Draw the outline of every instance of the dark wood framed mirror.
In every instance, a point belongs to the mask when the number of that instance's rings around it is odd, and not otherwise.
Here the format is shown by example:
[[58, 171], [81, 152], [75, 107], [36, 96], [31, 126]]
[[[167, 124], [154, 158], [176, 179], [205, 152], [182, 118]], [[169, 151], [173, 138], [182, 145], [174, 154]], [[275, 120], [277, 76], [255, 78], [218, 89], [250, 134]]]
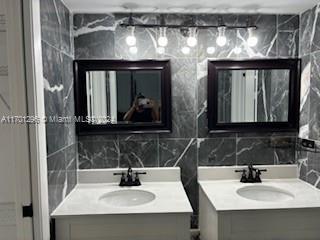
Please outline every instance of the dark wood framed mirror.
[[268, 131], [272, 132], [283, 131], [289, 132], [294, 131], [298, 131], [299, 126], [300, 82], [300, 59], [264, 59], [262, 60], [238, 60], [208, 61], [208, 127], [210, 132], [249, 132]]
[[77, 122], [77, 131], [78, 135], [121, 133], [170, 132], [172, 127], [171, 120], [171, 81], [170, 60], [150, 60], [136, 61], [114, 60], [76, 60], [74, 63], [76, 116], [83, 120]]

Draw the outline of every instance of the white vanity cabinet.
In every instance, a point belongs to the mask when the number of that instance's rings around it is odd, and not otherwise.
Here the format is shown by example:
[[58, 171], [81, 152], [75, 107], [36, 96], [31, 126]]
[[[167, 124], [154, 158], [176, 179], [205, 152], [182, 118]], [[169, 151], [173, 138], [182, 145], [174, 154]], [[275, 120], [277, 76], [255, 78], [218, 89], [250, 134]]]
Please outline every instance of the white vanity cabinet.
[[137, 240], [163, 240], [167, 239], [174, 240], [190, 240], [190, 214], [141, 214], [119, 215], [93, 216], [80, 216], [74, 217], [56, 218], [56, 240], [130, 240], [128, 239]]
[[180, 168], [146, 168], [142, 169], [134, 169], [134, 171], [143, 171], [147, 174], [141, 176], [141, 186], [127, 187], [119, 187], [120, 177], [112, 174], [126, 171], [126, 169], [84, 170], [79, 170], [78, 175], [78, 184], [62, 203], [55, 209], [51, 216], [55, 221], [56, 240], [150, 240], [190, 240], [190, 217], [192, 213], [192, 208], [189, 202], [180, 179]]
[[[234, 169], [241, 169], [242, 167], [202, 167], [198, 170], [200, 187], [199, 194], [199, 224], [201, 235], [201, 240], [320, 240], [320, 191], [314, 187], [297, 178], [296, 173], [296, 166], [261, 166], [261, 168], [267, 168], [269, 171], [262, 176], [262, 183], [239, 183], [240, 173], [235, 173]], [[247, 198], [241, 196], [239, 189], [255, 189]], [[273, 194], [283, 194], [290, 193], [292, 197], [284, 198], [274, 198]], [[271, 191], [267, 195], [264, 191]], [[255, 198], [260, 200], [248, 199]]]
[[201, 236], [201, 240], [320, 240], [320, 230], [319, 226], [320, 220], [320, 208], [292, 209], [258, 210], [223, 211], [217, 211], [206, 196], [202, 189], [200, 192], [200, 203], [199, 221]]

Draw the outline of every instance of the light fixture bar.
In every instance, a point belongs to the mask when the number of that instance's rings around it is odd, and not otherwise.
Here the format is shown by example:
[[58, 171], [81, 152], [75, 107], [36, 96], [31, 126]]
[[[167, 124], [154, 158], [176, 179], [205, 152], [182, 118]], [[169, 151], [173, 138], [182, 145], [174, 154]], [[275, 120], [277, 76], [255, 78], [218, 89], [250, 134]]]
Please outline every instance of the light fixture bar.
[[[172, 29], [189, 28], [208, 29], [213, 28], [217, 29], [222, 26], [218, 25], [198, 25], [194, 24], [180, 25], [162, 24], [143, 24], [135, 23], [131, 24], [127, 23], [121, 23], [120, 26], [123, 27], [128, 27], [147, 28], [172, 28]], [[247, 25], [243, 26], [242, 25], [236, 26], [229, 26], [225, 25], [226, 29], [247, 29], [248, 27]], [[249, 27], [255, 30], [259, 28], [256, 26], [251, 26]]]

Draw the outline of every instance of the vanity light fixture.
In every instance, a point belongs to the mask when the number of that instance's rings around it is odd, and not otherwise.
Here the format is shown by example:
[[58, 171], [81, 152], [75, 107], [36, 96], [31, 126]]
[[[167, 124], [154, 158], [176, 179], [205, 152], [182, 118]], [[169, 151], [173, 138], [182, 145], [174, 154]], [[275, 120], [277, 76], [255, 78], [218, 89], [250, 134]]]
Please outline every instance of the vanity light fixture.
[[197, 44], [197, 40], [196, 36], [197, 28], [190, 28], [189, 31], [189, 36], [187, 40], [187, 45], [190, 47], [195, 47]]
[[188, 47], [186, 46], [181, 49], [182, 53], [186, 55], [190, 54], [191, 49]]
[[166, 28], [164, 27], [160, 27], [159, 35], [160, 33], [160, 35], [158, 39], [158, 44], [160, 47], [164, 47], [167, 46], [168, 42], [168, 40], [166, 36]]
[[258, 39], [254, 34], [254, 29], [253, 27], [249, 27], [248, 30], [248, 36], [249, 34], [247, 41], [247, 43], [249, 47], [253, 47], [257, 45], [258, 41]]
[[218, 27], [219, 36], [217, 37], [216, 42], [218, 46], [222, 47], [226, 45], [227, 41], [227, 39], [225, 35], [226, 26], [222, 26]]
[[[160, 53], [164, 52], [163, 48], [167, 46], [169, 42], [166, 36], [166, 30], [171, 29], [180, 29], [181, 34], [185, 37], [187, 37], [187, 45], [180, 50], [185, 54], [189, 54], [192, 48], [196, 46], [198, 41], [197, 38], [197, 31], [200, 29], [218, 29], [219, 34], [216, 40], [216, 42], [219, 47], [223, 47], [227, 44], [228, 40], [226, 36], [226, 30], [236, 30], [243, 29], [248, 30], [249, 36], [247, 40], [247, 44], [251, 47], [255, 46], [258, 42], [258, 38], [254, 35], [254, 31], [258, 28], [251, 23], [251, 17], [249, 17], [246, 25], [236, 25], [228, 26], [224, 24], [222, 16], [219, 17], [217, 25], [198, 25], [193, 18], [189, 21], [186, 21], [181, 24], [166, 24], [164, 19], [164, 15], [161, 15], [160, 23], [153, 24], [137, 23], [133, 21], [132, 13], [131, 12], [128, 22], [119, 23], [121, 27], [130, 28], [132, 33], [126, 38], [126, 42], [129, 47], [134, 47], [137, 41], [134, 35], [134, 28], [154, 29], [155, 28], [160, 29], [159, 39], [158, 37], [157, 42], [158, 47], [157, 52]], [[208, 47], [207, 52], [209, 54], [213, 54], [215, 50], [214, 47]], [[241, 49], [235, 49], [238, 53]], [[138, 49], [132, 50], [134, 51]]]
[[216, 49], [214, 48], [216, 47], [211, 47], [213, 46], [207, 48], [207, 54], [211, 55], [214, 54]]
[[136, 37], [134, 35], [134, 27], [131, 27], [130, 32], [131, 32], [129, 36], [126, 37], [126, 41], [127, 45], [131, 47], [136, 45]]

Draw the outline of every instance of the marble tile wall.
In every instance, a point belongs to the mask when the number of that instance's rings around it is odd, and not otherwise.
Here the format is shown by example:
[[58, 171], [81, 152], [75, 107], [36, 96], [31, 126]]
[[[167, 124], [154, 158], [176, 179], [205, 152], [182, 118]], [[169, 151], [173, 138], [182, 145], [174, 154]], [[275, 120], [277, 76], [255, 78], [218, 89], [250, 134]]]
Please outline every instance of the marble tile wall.
[[[63, 117], [74, 116], [73, 77], [73, 65], [74, 53], [72, 32], [71, 28], [72, 24], [72, 15], [61, 0], [40, 0], [41, 14], [41, 24], [42, 46], [44, 93], [45, 99], [45, 110], [47, 118], [54, 117]], [[48, 182], [50, 212], [52, 212], [56, 207], [67, 195], [72, 190], [76, 183], [77, 159], [77, 142], [74, 124], [48, 122], [46, 126], [47, 144]]]
[[[169, 43], [164, 54], [160, 55], [156, 50], [157, 45], [156, 41], [158, 33], [155, 29], [137, 29], [136, 33], [138, 52], [135, 56], [129, 52], [125, 42], [128, 31], [120, 27], [119, 23], [127, 20], [128, 14], [74, 14], [74, 42], [76, 59], [98, 59], [103, 58], [124, 59], [169, 58], [171, 62], [172, 76], [173, 132], [169, 134], [113, 135], [99, 136], [88, 136], [79, 138], [79, 169], [94, 168], [127, 167], [129, 163], [134, 167], [161, 166], [179, 166], [182, 170], [182, 181], [194, 209], [194, 215], [192, 219], [192, 225], [197, 226], [198, 200], [197, 173], [197, 166], [245, 165], [251, 162], [255, 164], [282, 164], [295, 162], [295, 150], [294, 145], [296, 134], [288, 133], [271, 133], [259, 134], [255, 133], [239, 134], [207, 134], [206, 106], [207, 61], [209, 57], [217, 59], [234, 58], [267, 58], [298, 57], [299, 28], [299, 16], [287, 15], [253, 15], [253, 21], [258, 27], [257, 33], [259, 40], [257, 47], [251, 48], [246, 44], [247, 31], [227, 31], [228, 43], [223, 49], [218, 47], [213, 55], [208, 55], [206, 51], [208, 46], [215, 46], [216, 30], [200, 30], [198, 34], [198, 46], [192, 49], [189, 55], [184, 55], [180, 50], [186, 43], [186, 38], [181, 35], [179, 30], [171, 29], [167, 31]], [[246, 24], [247, 15], [223, 15], [225, 23], [229, 25]], [[140, 14], [133, 17], [135, 21], [141, 23], [157, 23], [160, 15], [152, 14]], [[190, 15], [171, 14], [165, 15], [166, 23], [179, 24], [190, 19]], [[195, 15], [197, 24], [217, 24], [218, 15]], [[232, 49], [237, 45], [243, 47], [243, 52], [237, 56]], [[272, 143], [281, 141], [286, 143], [284, 148], [278, 148]]]
[[[320, 6], [319, 4], [300, 15], [300, 56], [302, 60], [301, 94], [300, 119], [300, 128], [299, 137], [302, 138], [314, 140], [319, 149], [320, 143], [320, 49], [319, 45], [320, 39], [320, 20], [319, 16]], [[302, 151], [297, 151], [297, 158], [299, 165], [300, 177], [316, 187], [320, 188], [320, 153], [309, 152], [301, 150]]]

